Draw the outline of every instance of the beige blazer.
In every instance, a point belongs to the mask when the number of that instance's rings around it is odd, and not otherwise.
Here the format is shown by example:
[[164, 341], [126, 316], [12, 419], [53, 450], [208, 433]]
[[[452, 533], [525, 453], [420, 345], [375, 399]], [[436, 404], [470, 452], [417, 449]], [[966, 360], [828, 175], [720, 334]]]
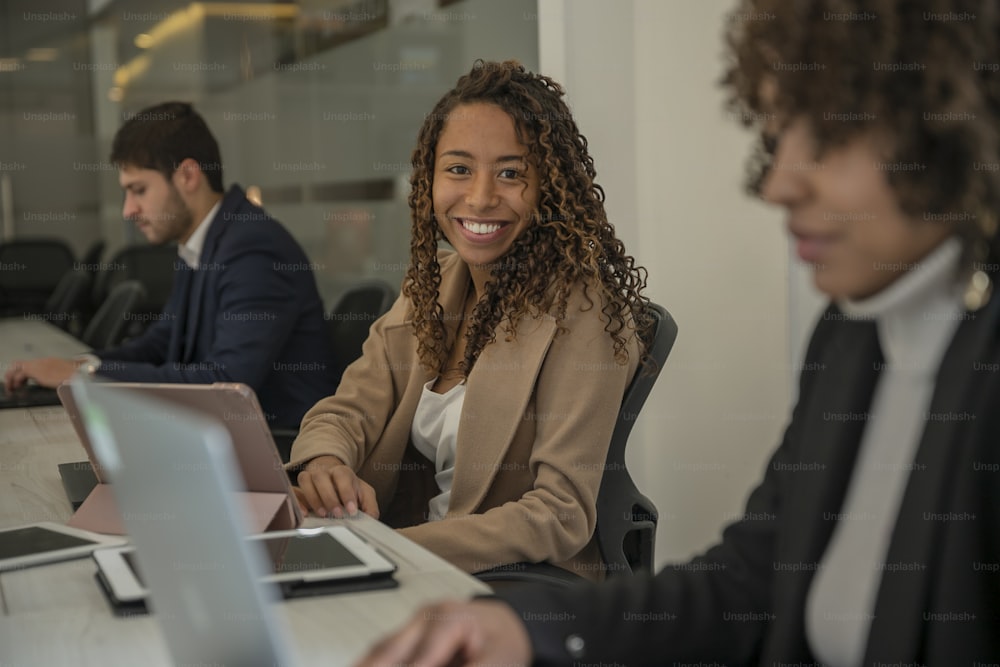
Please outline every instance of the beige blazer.
[[[563, 325], [568, 331], [556, 336], [556, 322], [550, 315], [522, 320], [512, 341], [498, 328], [496, 340], [484, 348], [469, 377], [458, 432], [456, 462], [448, 514], [443, 520], [427, 522], [428, 500], [439, 492], [433, 480], [433, 464], [417, 452], [410, 441], [411, 426], [423, 385], [435, 376], [421, 367], [410, 319], [411, 303], [401, 296], [388, 313], [373, 324], [361, 358], [347, 368], [336, 394], [320, 401], [306, 415], [291, 451], [290, 467], [300, 465], [319, 455], [337, 455], [374, 487], [383, 520], [402, 529], [403, 534], [466, 571], [474, 572], [510, 563], [548, 561], [589, 579], [602, 578], [601, 561], [593, 536], [596, 518], [595, 502], [621, 398], [638, 365], [637, 344], [631, 341], [627, 365], [615, 363], [611, 339], [598, 306], [587, 306], [582, 287], [571, 295]], [[468, 268], [454, 252], [442, 251], [440, 300], [453, 338], [470, 283]]]

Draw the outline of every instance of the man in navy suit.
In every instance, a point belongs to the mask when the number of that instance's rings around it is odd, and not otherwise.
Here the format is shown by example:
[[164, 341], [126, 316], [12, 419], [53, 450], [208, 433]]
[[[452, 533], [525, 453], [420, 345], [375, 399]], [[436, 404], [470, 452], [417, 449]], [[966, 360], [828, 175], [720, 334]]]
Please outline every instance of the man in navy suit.
[[219, 146], [200, 115], [187, 103], [169, 102], [145, 109], [131, 117], [115, 134], [110, 159], [119, 167], [119, 181], [124, 191], [123, 215], [140, 229], [151, 244], [178, 243], [173, 291], [159, 319], [140, 336], [116, 348], [98, 351], [78, 360], [47, 358], [14, 363], [4, 378], [9, 389], [32, 379], [43, 386], [57, 386], [83, 366], [86, 371], [117, 381], [184, 383], [244, 382], [255, 390], [269, 423], [278, 426], [297, 426], [307, 408], [336, 389], [322, 305], [308, 258], [294, 238], [266, 212], [248, 200], [239, 185], [224, 191]]

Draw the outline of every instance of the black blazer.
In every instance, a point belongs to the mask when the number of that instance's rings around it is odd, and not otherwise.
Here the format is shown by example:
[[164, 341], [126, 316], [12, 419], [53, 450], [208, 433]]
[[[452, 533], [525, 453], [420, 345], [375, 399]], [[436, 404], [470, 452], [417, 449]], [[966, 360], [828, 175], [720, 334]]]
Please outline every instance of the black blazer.
[[[847, 489], [882, 361], [874, 322], [849, 321], [832, 305], [816, 326], [800, 377], [800, 395], [781, 445], [769, 462], [763, 481], [751, 494], [743, 517], [725, 529], [720, 543], [689, 563], [665, 568], [657, 576], [619, 579], [605, 585], [568, 590], [518, 589], [502, 594], [524, 617], [540, 664], [639, 664], [814, 665], [804, 630], [805, 605], [811, 581], [830, 538]], [[978, 313], [965, 313], [938, 371], [931, 407], [892, 537], [877, 597], [864, 664], [967, 666], [1000, 660], [1000, 295]]]
[[174, 287], [160, 318], [139, 337], [117, 348], [96, 352], [102, 361], [98, 374], [119, 381], [204, 383], [244, 382], [255, 390], [269, 423], [297, 427], [304, 413], [322, 398], [334, 393], [340, 377], [334, 377], [331, 349], [320, 298], [309, 260], [295, 239], [267, 213], [247, 200], [242, 189], [234, 185], [225, 195], [205, 239], [198, 271], [192, 271], [180, 258], [175, 263]]

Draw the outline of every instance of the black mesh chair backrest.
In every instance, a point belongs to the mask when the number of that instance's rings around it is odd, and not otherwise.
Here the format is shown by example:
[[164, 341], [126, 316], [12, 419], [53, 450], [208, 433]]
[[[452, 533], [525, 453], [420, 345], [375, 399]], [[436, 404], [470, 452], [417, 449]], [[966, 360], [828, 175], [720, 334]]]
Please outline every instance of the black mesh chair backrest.
[[63, 275], [74, 268], [75, 257], [68, 244], [60, 239], [21, 239], [0, 243], [0, 311], [9, 315], [44, 312], [44, 305]]
[[81, 267], [93, 275], [97, 273], [100, 267], [100, 264], [106, 244], [105, 240], [97, 240], [90, 246], [81, 258]]
[[611, 441], [597, 502], [597, 540], [603, 559], [608, 567], [607, 574], [613, 576], [652, 570], [656, 525], [658, 518], [656, 509], [652, 502], [638, 490], [625, 464], [625, 449], [633, 426], [671, 350], [677, 335], [677, 324], [667, 310], [660, 305], [650, 302], [648, 314], [656, 319], [655, 330], [649, 343], [649, 354], [655, 365], [651, 370], [640, 368], [625, 392]]
[[132, 317], [137, 312], [136, 308], [146, 296], [146, 290], [142, 284], [132, 279], [116, 284], [95, 314], [82, 335], [81, 340], [93, 349], [99, 350], [116, 346], [124, 340]]
[[[376, 279], [358, 281], [341, 294], [327, 316], [327, 327], [332, 350], [332, 355], [335, 377], [341, 377], [347, 366], [361, 356], [363, 343], [367, 339], [370, 328], [374, 321], [390, 309], [396, 297], [394, 289], [386, 282]], [[291, 445], [298, 433], [296, 428], [272, 428], [272, 435], [282, 460], [289, 462]]]
[[356, 283], [342, 293], [328, 314], [328, 328], [333, 350], [334, 370], [338, 377], [348, 365], [361, 356], [362, 346], [374, 321], [390, 309], [396, 297], [395, 290], [386, 282], [376, 279], [371, 279]]
[[75, 335], [79, 334], [82, 329], [83, 316], [88, 312], [91, 281], [91, 276], [88, 271], [81, 269], [75, 269], [65, 273], [44, 305], [45, 317], [54, 325], [65, 331], [69, 331]]
[[102, 303], [115, 285], [126, 280], [136, 280], [145, 287], [146, 293], [141, 303], [136, 306], [136, 312], [155, 315], [161, 312], [170, 294], [174, 273], [174, 262], [179, 261], [176, 244], [155, 245], [133, 245], [124, 247], [115, 253], [109, 261], [101, 264], [102, 269], [96, 277], [92, 298], [95, 304]]

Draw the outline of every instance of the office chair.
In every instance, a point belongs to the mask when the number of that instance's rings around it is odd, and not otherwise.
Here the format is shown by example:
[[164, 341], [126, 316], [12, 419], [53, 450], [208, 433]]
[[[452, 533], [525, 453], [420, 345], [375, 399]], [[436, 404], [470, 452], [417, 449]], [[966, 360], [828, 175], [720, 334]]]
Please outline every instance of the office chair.
[[82, 268], [87, 271], [93, 276], [98, 272], [101, 258], [107, 243], [103, 239], [98, 239], [89, 246], [87, 250], [81, 258]]
[[44, 305], [44, 311], [49, 322], [55, 326], [76, 336], [83, 330], [82, 320], [88, 310], [91, 279], [90, 273], [82, 269], [75, 269], [65, 273]]
[[[347, 366], [361, 356], [363, 343], [367, 339], [370, 328], [374, 321], [390, 309], [396, 297], [395, 290], [387, 283], [378, 279], [369, 279], [355, 283], [345, 290], [335, 302], [327, 317], [328, 334], [332, 345], [333, 369], [330, 371], [340, 378]], [[279, 453], [285, 462], [289, 461], [291, 445], [298, 433], [297, 429], [281, 428], [273, 428], [272, 434]]]
[[344, 291], [336, 301], [327, 316], [329, 334], [333, 348], [334, 372], [340, 377], [348, 365], [360, 357], [363, 344], [367, 338], [371, 325], [391, 307], [396, 298], [395, 290], [387, 283], [378, 279], [370, 279], [357, 282]]
[[19, 239], [0, 243], [0, 289], [0, 314], [13, 316], [29, 313], [44, 313], [45, 303], [54, 290], [61, 276], [74, 268], [75, 257], [68, 244], [59, 239], [37, 238], [33, 239]]
[[99, 350], [115, 346], [121, 343], [127, 336], [130, 316], [136, 313], [136, 306], [141, 303], [146, 296], [146, 290], [142, 284], [134, 280], [126, 280], [115, 285], [84, 330], [81, 340], [92, 349]]
[[135, 313], [147, 316], [136, 318], [129, 323], [127, 335], [131, 337], [138, 335], [160, 314], [168, 299], [172, 288], [174, 272], [174, 262], [179, 261], [176, 244], [153, 245], [139, 244], [124, 247], [117, 251], [96, 275], [92, 296], [92, 303], [101, 304], [117, 284], [127, 280], [139, 281], [145, 289], [145, 294], [140, 303], [135, 305]]
[[[677, 324], [665, 308], [650, 301], [647, 314], [655, 319], [648, 350], [652, 363], [651, 368], [640, 368], [625, 391], [610, 443], [603, 476], [596, 502], [596, 540], [609, 577], [653, 571], [655, 536], [658, 514], [654, 504], [639, 491], [626, 467], [625, 450], [632, 428], [671, 350], [677, 335]], [[581, 577], [549, 563], [518, 563], [476, 573], [476, 577], [485, 582], [510, 581], [524, 581], [558, 585], [568, 585], [582, 581]]]
[[607, 565], [609, 576], [653, 571], [654, 565], [655, 532], [658, 514], [654, 504], [638, 490], [625, 464], [625, 449], [633, 426], [675, 342], [678, 328], [675, 321], [666, 309], [657, 304], [649, 302], [649, 314], [657, 319], [649, 352], [656, 365], [655, 370], [648, 372], [639, 371], [626, 390], [610, 444], [606, 466], [597, 500], [597, 538], [602, 557]]

